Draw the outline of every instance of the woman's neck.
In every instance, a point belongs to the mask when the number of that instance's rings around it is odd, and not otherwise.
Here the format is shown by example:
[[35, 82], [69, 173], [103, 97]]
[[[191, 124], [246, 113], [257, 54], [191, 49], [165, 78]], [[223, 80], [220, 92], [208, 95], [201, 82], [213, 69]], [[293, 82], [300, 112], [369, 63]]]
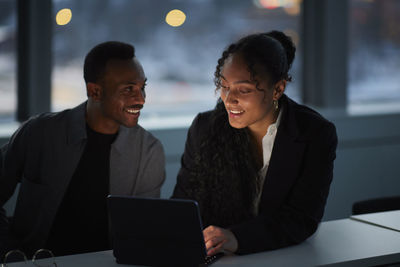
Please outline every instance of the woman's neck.
[[258, 167], [260, 164], [260, 169], [263, 165], [263, 148], [262, 141], [267, 132], [270, 125], [276, 122], [279, 114], [279, 110], [276, 110], [273, 114], [271, 119], [270, 120], [265, 122], [257, 127], [249, 127], [249, 131], [251, 136], [253, 149], [254, 152], [257, 165]]
[[267, 134], [268, 129], [271, 124], [276, 123], [279, 113], [279, 109], [275, 111], [274, 111], [272, 115], [264, 121], [260, 121], [257, 125], [252, 125], [248, 127], [250, 132], [252, 136], [256, 141], [257, 143], [261, 144], [262, 142], [263, 137]]

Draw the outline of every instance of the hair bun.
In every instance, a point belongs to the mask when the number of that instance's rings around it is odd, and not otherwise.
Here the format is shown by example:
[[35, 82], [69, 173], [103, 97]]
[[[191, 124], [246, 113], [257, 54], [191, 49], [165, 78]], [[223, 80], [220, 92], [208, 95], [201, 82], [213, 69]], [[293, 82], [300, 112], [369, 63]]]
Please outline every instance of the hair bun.
[[280, 31], [272, 31], [267, 33], [267, 36], [271, 37], [280, 42], [284, 49], [285, 49], [287, 57], [288, 69], [290, 69], [293, 62], [295, 56], [296, 48], [291, 38], [282, 32]]

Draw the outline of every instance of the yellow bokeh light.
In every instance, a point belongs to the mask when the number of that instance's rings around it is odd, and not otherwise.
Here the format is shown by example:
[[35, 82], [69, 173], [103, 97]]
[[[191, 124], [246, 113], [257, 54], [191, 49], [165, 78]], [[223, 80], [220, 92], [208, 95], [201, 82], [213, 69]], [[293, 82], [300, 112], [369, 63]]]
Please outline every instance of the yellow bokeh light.
[[296, 4], [286, 7], [284, 7], [285, 12], [289, 15], [296, 16], [300, 14], [300, 4]]
[[170, 25], [171, 26], [176, 27], [180, 26], [185, 22], [186, 18], [186, 17], [185, 13], [180, 10], [176, 9], [175, 9], [173, 10], [172, 10], [167, 14], [165, 19], [166, 23]]
[[56, 16], [56, 23], [59, 25], [64, 25], [68, 24], [71, 20], [72, 16], [72, 13], [70, 9], [64, 8], [66, 9], [62, 9], [59, 11], [58, 12]]
[[281, 6], [280, 2], [277, 0], [259, 0], [260, 5], [264, 8], [269, 9], [273, 9], [277, 8]]
[[300, 7], [302, 0], [253, 0], [253, 3], [259, 8], [271, 9], [284, 8], [287, 14], [292, 15], [296, 15], [301, 12], [300, 11]]

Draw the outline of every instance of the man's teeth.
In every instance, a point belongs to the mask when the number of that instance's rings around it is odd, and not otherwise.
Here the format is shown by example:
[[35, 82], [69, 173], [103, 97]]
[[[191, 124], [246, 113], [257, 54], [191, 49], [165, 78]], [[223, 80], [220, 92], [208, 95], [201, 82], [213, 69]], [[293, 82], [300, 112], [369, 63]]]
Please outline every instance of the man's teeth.
[[245, 112], [243, 111], [230, 110], [231, 113], [235, 114], [239, 114]]
[[135, 114], [139, 112], [141, 110], [135, 109], [126, 109], [127, 112], [133, 114]]

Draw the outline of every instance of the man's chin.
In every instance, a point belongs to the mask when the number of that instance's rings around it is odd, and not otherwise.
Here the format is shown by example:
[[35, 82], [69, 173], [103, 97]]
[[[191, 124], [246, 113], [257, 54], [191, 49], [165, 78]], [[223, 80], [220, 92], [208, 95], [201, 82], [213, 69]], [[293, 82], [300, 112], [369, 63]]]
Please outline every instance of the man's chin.
[[122, 125], [127, 128], [132, 128], [136, 126], [137, 124], [138, 126], [138, 119], [137, 119], [133, 121], [127, 121], [121, 124]]

